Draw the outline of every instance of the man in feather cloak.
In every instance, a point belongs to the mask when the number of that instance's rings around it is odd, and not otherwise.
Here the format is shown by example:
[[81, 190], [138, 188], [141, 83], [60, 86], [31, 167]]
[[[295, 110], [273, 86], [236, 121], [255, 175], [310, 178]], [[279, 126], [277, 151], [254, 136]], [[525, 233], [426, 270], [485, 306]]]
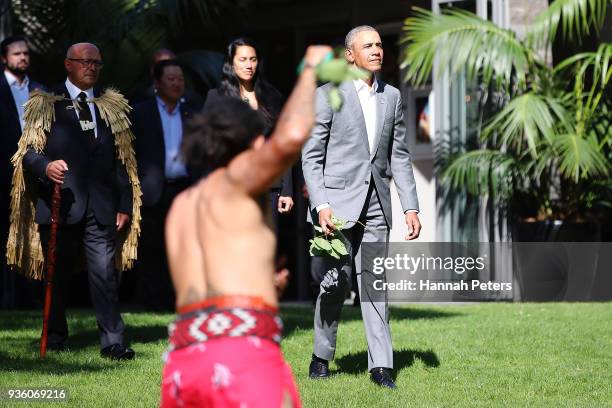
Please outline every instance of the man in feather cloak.
[[25, 107], [25, 128], [12, 161], [14, 168], [12, 184], [10, 226], [7, 248], [7, 262], [30, 278], [41, 280], [44, 276], [44, 264], [51, 233], [51, 195], [55, 183], [61, 185], [61, 200], [56, 252], [56, 271], [48, 328], [48, 350], [63, 349], [68, 333], [64, 307], [66, 279], [74, 266], [75, 254], [84, 247], [91, 297], [100, 334], [102, 356], [114, 359], [132, 359], [135, 352], [125, 345], [123, 338], [124, 326], [119, 310], [117, 269], [123, 271], [131, 268], [136, 257], [140, 223], [141, 193], [132, 143], [133, 139], [128, 114], [131, 109], [123, 96], [115, 90], [107, 89], [100, 94], [95, 87], [102, 65], [100, 52], [94, 44], [78, 43], [68, 49], [64, 65], [68, 74], [66, 81], [52, 93], [34, 91]]

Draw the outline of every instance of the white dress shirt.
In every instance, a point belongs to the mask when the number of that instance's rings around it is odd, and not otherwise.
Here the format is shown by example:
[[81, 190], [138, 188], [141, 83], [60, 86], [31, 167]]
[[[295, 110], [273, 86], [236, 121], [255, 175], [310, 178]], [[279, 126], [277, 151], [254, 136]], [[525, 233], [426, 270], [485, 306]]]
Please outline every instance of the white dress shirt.
[[[73, 101], [74, 109], [78, 119], [79, 115], [76, 106], [77, 101], [78, 103], [78, 96], [81, 92], [85, 92], [89, 101], [94, 98], [93, 87], [86, 90], [82, 90], [75, 85], [67, 78], [65, 84], [70, 97]], [[90, 110], [93, 121], [95, 125], [94, 130], [95, 137], [97, 138], [97, 122], [94, 104], [93, 102], [86, 102]]]
[[24, 127], [24, 105], [27, 101], [29, 97], [29, 79], [26, 75], [24, 79], [20, 84], [17, 78], [14, 74], [7, 70], [4, 70], [4, 74], [11, 91], [17, 110], [22, 132]]
[[172, 112], [168, 112], [166, 103], [158, 96], [156, 96], [158, 111], [159, 111], [162, 127], [165, 150], [165, 175], [166, 179], [175, 179], [187, 177], [188, 175], [186, 167], [181, 158], [180, 151], [182, 141], [183, 127], [181, 113], [181, 101], [177, 103]]
[[378, 82], [375, 77], [371, 88], [368, 84], [361, 79], [353, 81], [359, 98], [364, 118], [368, 140], [368, 144], [370, 153], [373, 153], [373, 145], [375, 136], [376, 122], [377, 121], [376, 114], [376, 94], [378, 86]]

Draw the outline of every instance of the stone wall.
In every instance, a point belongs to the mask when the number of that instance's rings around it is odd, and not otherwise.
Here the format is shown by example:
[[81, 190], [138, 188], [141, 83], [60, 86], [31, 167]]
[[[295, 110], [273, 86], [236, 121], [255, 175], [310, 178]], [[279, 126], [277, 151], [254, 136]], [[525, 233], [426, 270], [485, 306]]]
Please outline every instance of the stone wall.
[[525, 37], [527, 29], [538, 14], [547, 8], [548, 4], [548, 0], [506, 0], [509, 2], [510, 16], [510, 23], [511, 27], [521, 39]]

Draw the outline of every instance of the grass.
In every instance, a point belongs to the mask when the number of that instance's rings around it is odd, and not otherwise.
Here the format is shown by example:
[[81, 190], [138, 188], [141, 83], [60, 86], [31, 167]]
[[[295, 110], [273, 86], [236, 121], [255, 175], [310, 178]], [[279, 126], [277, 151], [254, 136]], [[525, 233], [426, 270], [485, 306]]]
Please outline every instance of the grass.
[[[293, 369], [305, 407], [438, 407], [475, 406], [612, 407], [612, 303], [552, 304], [505, 304], [497, 303], [444, 306], [423, 305], [393, 308], [391, 325], [393, 333], [398, 390], [390, 391], [377, 388], [368, 380], [365, 339], [359, 309], [346, 308], [339, 330], [336, 360], [330, 365], [334, 377], [324, 381], [312, 381], [306, 377], [312, 346], [312, 312], [310, 308], [286, 307], [283, 311], [286, 329], [283, 351]], [[111, 362], [99, 358], [97, 330], [92, 310], [69, 310], [70, 352], [50, 353], [45, 361], [38, 360], [39, 312], [0, 312], [0, 389], [15, 387], [65, 387], [70, 393], [70, 407], [153, 407], [158, 405], [162, 362], [160, 357], [166, 346], [166, 326], [172, 318], [171, 314], [123, 313], [128, 328], [126, 334], [138, 356], [133, 362]], [[9, 406], [6, 400], [0, 400], [0, 406]], [[29, 404], [20, 403], [12, 406], [24, 407]], [[29, 406], [45, 406], [40, 402]]]

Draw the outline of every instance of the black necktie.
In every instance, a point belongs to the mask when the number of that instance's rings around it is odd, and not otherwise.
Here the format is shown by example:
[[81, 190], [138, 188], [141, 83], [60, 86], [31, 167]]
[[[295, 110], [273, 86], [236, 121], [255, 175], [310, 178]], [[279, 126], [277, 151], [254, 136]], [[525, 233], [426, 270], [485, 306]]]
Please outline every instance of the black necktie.
[[95, 140], [95, 129], [94, 124], [92, 117], [91, 112], [87, 103], [87, 96], [85, 92], [81, 92], [77, 98], [77, 104], [79, 108], [78, 116], [81, 128], [84, 133], [90, 137], [92, 141]]

